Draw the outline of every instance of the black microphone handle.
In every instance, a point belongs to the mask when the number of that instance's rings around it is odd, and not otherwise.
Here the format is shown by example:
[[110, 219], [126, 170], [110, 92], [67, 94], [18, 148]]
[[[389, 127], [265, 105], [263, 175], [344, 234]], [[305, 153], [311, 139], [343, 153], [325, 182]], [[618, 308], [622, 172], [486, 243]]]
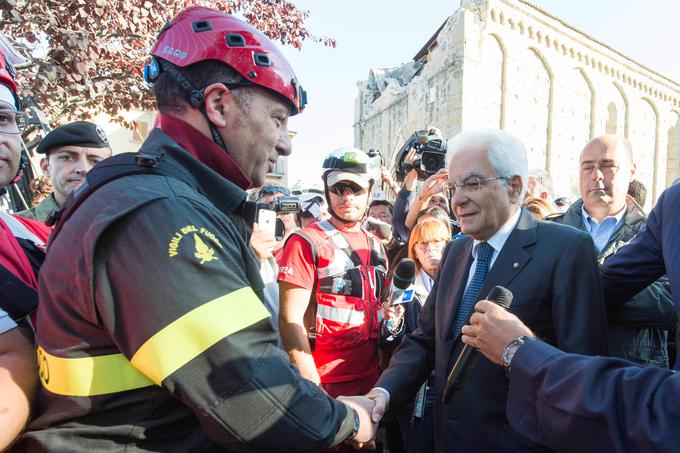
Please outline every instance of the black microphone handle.
[[[470, 373], [475, 367], [480, 355], [478, 350], [466, 344], [465, 344], [462, 350], [452, 368], [447, 378], [447, 381], [442, 394], [442, 402], [447, 403], [455, 391], [462, 389]], [[513, 296], [511, 291], [501, 286], [495, 286], [490, 292], [486, 299], [493, 302], [507, 310], [510, 306]]]
[[447, 403], [455, 391], [461, 390], [471, 370], [473, 370], [479, 358], [480, 354], [478, 350], [466, 344], [453, 366], [447, 380], [442, 397], [442, 402]]

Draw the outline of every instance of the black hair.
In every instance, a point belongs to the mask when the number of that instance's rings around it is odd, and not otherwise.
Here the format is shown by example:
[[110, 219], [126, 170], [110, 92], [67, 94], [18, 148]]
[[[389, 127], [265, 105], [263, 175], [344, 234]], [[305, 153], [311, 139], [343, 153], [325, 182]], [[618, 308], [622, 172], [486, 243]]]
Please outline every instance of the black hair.
[[[216, 60], [204, 60], [183, 68], [177, 67], [180, 72], [191, 81], [195, 88], [200, 90], [213, 83], [233, 83], [242, 82], [244, 78], [239, 73], [229, 66]], [[189, 95], [167, 71], [163, 71], [153, 85], [154, 94], [156, 99], [158, 111], [162, 114], [181, 114], [190, 106], [188, 99]], [[248, 87], [240, 88], [231, 91], [242, 109], [246, 109], [249, 105], [252, 89]]]
[[377, 206], [381, 206], [379, 205], [385, 206], [389, 209], [390, 213], [390, 215], [393, 215], [393, 212], [394, 208], [392, 203], [387, 200], [374, 200], [372, 201], [371, 201], [368, 207], [369, 211], [372, 207]]

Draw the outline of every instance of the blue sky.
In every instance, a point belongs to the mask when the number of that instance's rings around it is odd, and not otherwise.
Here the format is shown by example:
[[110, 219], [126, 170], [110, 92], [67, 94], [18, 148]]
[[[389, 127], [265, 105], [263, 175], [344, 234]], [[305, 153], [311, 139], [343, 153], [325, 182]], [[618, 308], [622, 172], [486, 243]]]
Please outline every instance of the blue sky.
[[[367, 77], [369, 69], [377, 67], [393, 67], [410, 60], [440, 26], [459, 7], [459, 0], [421, 0], [417, 2], [402, 0], [355, 0], [333, 1], [292, 0], [296, 5], [311, 12], [306, 26], [316, 35], [333, 37], [337, 42], [337, 48], [330, 48], [307, 41], [301, 52], [289, 47], [284, 50], [309, 96], [309, 105], [303, 114], [290, 119], [290, 128], [298, 133], [293, 142], [293, 153], [289, 160], [289, 183], [299, 179], [315, 181], [319, 177], [322, 158], [335, 148], [353, 144], [354, 103], [357, 91], [356, 83]], [[680, 53], [677, 49], [680, 38], [680, 28], [677, 23], [680, 12], [680, 3], [676, 0], [535, 0], [533, 3], [627, 55], [675, 79], [680, 81]]]

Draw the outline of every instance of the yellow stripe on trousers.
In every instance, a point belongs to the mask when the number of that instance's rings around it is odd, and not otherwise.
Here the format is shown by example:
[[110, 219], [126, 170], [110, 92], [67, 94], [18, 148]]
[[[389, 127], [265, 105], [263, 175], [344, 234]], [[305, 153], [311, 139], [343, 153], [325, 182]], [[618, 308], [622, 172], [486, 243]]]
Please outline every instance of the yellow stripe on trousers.
[[179, 318], [155, 334], [141, 346], [130, 361], [120, 354], [80, 358], [66, 358], [53, 356], [39, 346], [38, 351], [41, 383], [49, 392], [66, 396], [92, 396], [120, 392], [149, 386], [155, 384], [160, 385], [164, 379], [223, 338], [248, 327], [270, 316], [263, 304], [250, 287], [245, 287], [206, 303]]

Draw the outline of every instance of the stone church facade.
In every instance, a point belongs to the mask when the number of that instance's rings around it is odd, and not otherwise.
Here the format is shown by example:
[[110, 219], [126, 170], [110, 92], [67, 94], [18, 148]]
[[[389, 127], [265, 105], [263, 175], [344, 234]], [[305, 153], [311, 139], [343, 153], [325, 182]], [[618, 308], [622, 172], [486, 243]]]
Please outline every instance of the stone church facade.
[[524, 0], [462, 0], [461, 6], [439, 29], [412, 61], [396, 68], [371, 70], [368, 79], [360, 82], [355, 112], [355, 146], [363, 149], [378, 148], [390, 160], [413, 131], [432, 125], [439, 127], [447, 138], [463, 131], [485, 128], [502, 128], [521, 138], [527, 147], [530, 168], [544, 168], [553, 176], [557, 195], [578, 196], [578, 160], [581, 149], [592, 137], [607, 133], [623, 135], [631, 141], [638, 170], [637, 176], [649, 189], [647, 208], [680, 173], [680, 85], [631, 59]]

